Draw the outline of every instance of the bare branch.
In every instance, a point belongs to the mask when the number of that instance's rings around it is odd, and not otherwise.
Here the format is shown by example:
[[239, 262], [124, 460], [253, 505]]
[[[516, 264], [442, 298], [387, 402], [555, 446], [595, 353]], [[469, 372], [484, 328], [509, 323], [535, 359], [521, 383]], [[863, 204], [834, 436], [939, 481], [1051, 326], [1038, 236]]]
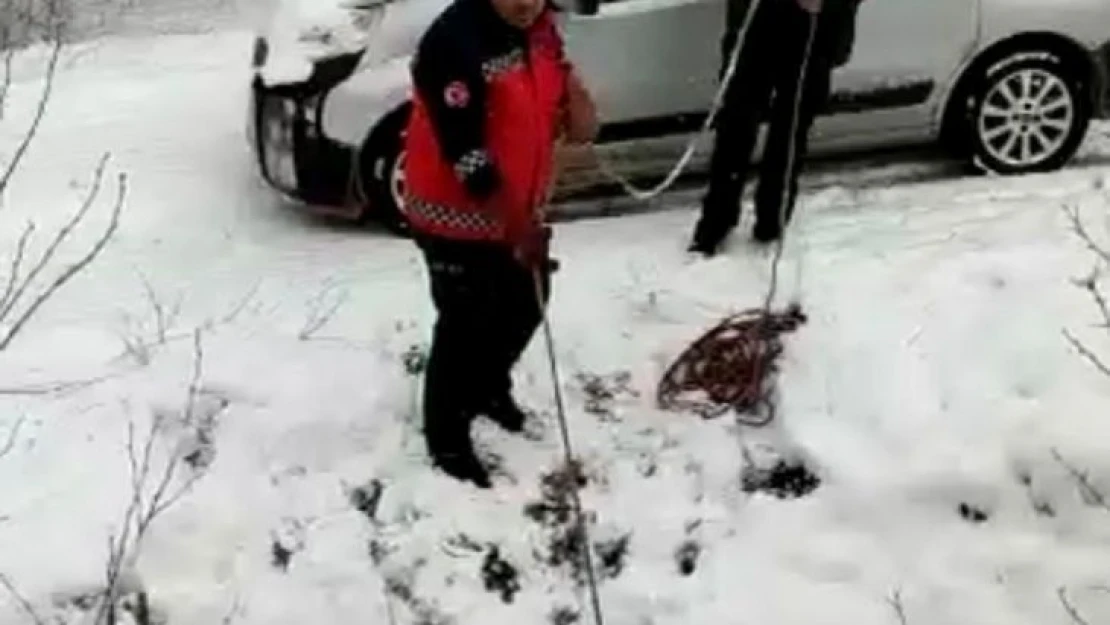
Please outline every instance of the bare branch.
[[[29, 223], [18, 241], [16, 249], [11, 259], [10, 267], [5, 286], [0, 294], [0, 311], [6, 310], [9, 306], [9, 302], [14, 295], [16, 291], [17, 284], [19, 284], [22, 265], [25, 259], [27, 246], [34, 231], [35, 227], [34, 223]], [[1, 320], [4, 315], [0, 315]]]
[[1083, 241], [1087, 248], [1105, 263], [1110, 266], [1110, 251], [1097, 243], [1095, 239], [1091, 236], [1084, 223], [1078, 207], [1065, 205], [1063, 209], [1065, 213], [1068, 217], [1074, 231], [1078, 238]]
[[1057, 594], [1060, 602], [1069, 615], [1073, 622], [1077, 625], [1091, 625], [1079, 612], [1069, 600], [1066, 589], [1062, 586], [1057, 589]]
[[0, 445], [0, 459], [1, 459], [11, 452], [14, 447], [18, 437], [19, 432], [26, 419], [24, 417], [20, 417], [9, 431], [7, 436], [2, 445]]
[[46, 68], [45, 83], [41, 92], [34, 116], [31, 123], [4, 170], [0, 175], [0, 194], [5, 190], [18, 169], [30, 146], [37, 135], [45, 115], [48, 103], [52, 94], [58, 66], [64, 44], [62, 37], [56, 37], [52, 43], [51, 53]]
[[[172, 488], [182, 461], [179, 451], [176, 447], [163, 468], [152, 493], [147, 495], [147, 486], [153, 472], [154, 444], [161, 436], [165, 421], [165, 415], [155, 414], [140, 453], [136, 440], [134, 423], [129, 423], [127, 434], [127, 456], [131, 479], [131, 497], [122, 522], [119, 536], [111, 536], [108, 543], [109, 555], [105, 573], [105, 586], [94, 624], [113, 622], [122, 576], [141, 551], [142, 544], [153, 522], [186, 495], [203, 476], [202, 472], [193, 473], [178, 488]], [[189, 420], [194, 416], [196, 398], [200, 391], [204, 356], [201, 330], [194, 331], [194, 350], [193, 369], [182, 414], [184, 419]]]
[[0, 121], [3, 121], [6, 108], [7, 96], [11, 83], [12, 68], [16, 49], [6, 43], [7, 35], [0, 29], [0, 52], [3, 51], [3, 58], [2, 62], [3, 72], [0, 76]]
[[15, 587], [5, 574], [0, 574], [0, 586], [3, 586], [9, 594], [16, 602], [19, 607], [31, 621], [35, 625], [47, 625], [46, 621], [39, 615], [31, 604]]
[[0, 396], [37, 396], [58, 395], [85, 389], [108, 380], [119, 376], [119, 374], [109, 374], [83, 380], [51, 383], [42, 385], [22, 387], [0, 387]]
[[[228, 324], [234, 322], [242, 313], [254, 298], [257, 294], [260, 288], [260, 283], [256, 282], [252, 288], [248, 290], [233, 308], [218, 321], [222, 324]], [[211, 329], [212, 324], [209, 324], [207, 329]]]
[[154, 314], [155, 328], [155, 339], [158, 345], [164, 345], [167, 340], [167, 335], [169, 328], [180, 313], [181, 305], [180, 297], [174, 304], [172, 308], [167, 310], [147, 277], [140, 273], [140, 278], [146, 299]]
[[893, 611], [894, 611], [900, 625], [908, 625], [908, 621], [903, 600], [901, 588], [898, 588], [893, 590], [887, 600]]
[[324, 304], [329, 289], [325, 289], [310, 302], [310, 308], [308, 317], [297, 338], [302, 341], [310, 340], [333, 319], [335, 315], [348, 298], [345, 290], [329, 305]]
[[[87, 268], [103, 251], [114, 236], [119, 226], [122, 209], [127, 193], [127, 177], [122, 173], [119, 177], [119, 191], [111, 215], [111, 221], [98, 240], [80, 260], [63, 270], [15, 321], [8, 330], [6, 336], [0, 337], [0, 351], [6, 349], [24, 327], [33, 317], [42, 305], [52, 297], [71, 280]], [[58, 244], [71, 232], [73, 227], [84, 218], [88, 208], [84, 207], [72, 221], [60, 232], [55, 244], [51, 245], [42, 262], [33, 273], [37, 273], [57, 248]], [[6, 311], [0, 311], [0, 318], [5, 317]], [[26, 284], [30, 283], [30, 277]], [[18, 294], [15, 299], [19, 299]]]
[[1102, 373], [1107, 376], [1110, 376], [1110, 366], [1106, 363], [1096, 354], [1068, 331], [1064, 329], [1063, 333], [1065, 337], [1079, 354]]
[[1100, 491], [1091, 481], [1089, 475], [1075, 467], [1064, 459], [1057, 449], [1053, 448], [1051, 451], [1054, 459], [1066, 470], [1075, 481], [1085, 502], [1090, 505], [1100, 507], [1110, 513], [1110, 501], [1105, 494]]
[[56, 234], [32, 270], [22, 282], [16, 286], [15, 290], [4, 307], [0, 308], [0, 319], [6, 319], [12, 312], [25, 293], [32, 285], [79, 223], [83, 221], [99, 195], [109, 157], [106, 153], [100, 160], [94, 170], [90, 189], [79, 208], [69, 220]]

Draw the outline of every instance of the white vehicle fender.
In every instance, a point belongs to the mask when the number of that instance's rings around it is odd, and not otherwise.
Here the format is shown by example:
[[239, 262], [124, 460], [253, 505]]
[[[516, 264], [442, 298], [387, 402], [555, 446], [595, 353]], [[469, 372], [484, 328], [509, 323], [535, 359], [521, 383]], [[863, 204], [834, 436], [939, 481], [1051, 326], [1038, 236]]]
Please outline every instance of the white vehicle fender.
[[1057, 1], [1033, 0], [982, 0], [982, 37], [984, 48], [1019, 33], [1039, 32], [1060, 34], [1088, 49], [1093, 49], [1110, 39], [1110, 4], [1104, 0], [1061, 0]]
[[329, 93], [324, 103], [321, 123], [324, 134], [332, 140], [352, 146], [360, 146], [384, 118], [402, 107], [410, 100], [411, 88], [410, 64], [411, 55], [392, 59], [381, 64], [364, 68], [336, 87]]

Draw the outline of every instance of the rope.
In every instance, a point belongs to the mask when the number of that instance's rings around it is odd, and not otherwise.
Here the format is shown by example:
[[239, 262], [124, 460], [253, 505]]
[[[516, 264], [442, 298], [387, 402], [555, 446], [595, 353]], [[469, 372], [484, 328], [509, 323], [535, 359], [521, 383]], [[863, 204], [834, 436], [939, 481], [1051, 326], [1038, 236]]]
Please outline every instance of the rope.
[[776, 243], [774, 255], [771, 265], [771, 277], [763, 308], [765, 314], [770, 314], [771, 307], [778, 288], [780, 266], [783, 256], [787, 231], [786, 226], [786, 212], [791, 199], [791, 181], [796, 159], [796, 138], [809, 65], [816, 36], [818, 21], [818, 14], [813, 12], [810, 16], [809, 31], [796, 85], [789, 137], [790, 142], [787, 148], [787, 158], [785, 170], [783, 174], [783, 183], [778, 216], [779, 237]]
[[[571, 441], [570, 430], [565, 408], [553, 334], [546, 308], [542, 285], [541, 268], [533, 272], [536, 301], [541, 314], [541, 321], [552, 382], [557, 418], [560, 430], [566, 466], [568, 471], [575, 471], [578, 465]], [[604, 620], [597, 578], [591, 551], [591, 544], [583, 506], [577, 485], [577, 476], [573, 476], [575, 484], [570, 490], [572, 510], [577, 528], [583, 540], [583, 557], [590, 597], [594, 625], [604, 625]]]
[[[657, 403], [661, 408], [690, 410], [706, 418], [715, 418], [731, 408], [735, 411], [739, 422], [754, 427], [766, 426], [776, 417], [770, 382], [778, 369], [777, 362], [784, 350], [780, 336], [793, 331], [807, 320], [797, 301], [781, 312], [772, 311], [772, 306], [778, 289], [780, 265], [784, 255], [787, 211], [791, 197], [791, 180], [797, 157], [796, 137], [807, 75], [818, 25], [818, 14], [812, 14], [796, 87], [778, 217], [779, 235], [771, 265], [771, 276], [762, 308], [748, 310], [724, 319], [685, 350], [664, 374], [657, 391]], [[688, 393], [699, 393], [693, 398], [683, 397]]]
[[603, 174], [622, 187], [628, 195], [639, 201], [647, 201], [653, 199], [669, 189], [685, 171], [695, 154], [698, 142], [710, 131], [723, 107], [725, 95], [738, 67], [741, 54], [749, 30], [762, 0], [752, 0], [737, 35], [737, 38], [730, 53], [729, 63], [713, 100], [709, 113], [698, 132], [690, 140], [682, 155], [662, 182], [649, 189], [640, 189], [619, 174], [601, 157], [597, 156], [598, 167]]

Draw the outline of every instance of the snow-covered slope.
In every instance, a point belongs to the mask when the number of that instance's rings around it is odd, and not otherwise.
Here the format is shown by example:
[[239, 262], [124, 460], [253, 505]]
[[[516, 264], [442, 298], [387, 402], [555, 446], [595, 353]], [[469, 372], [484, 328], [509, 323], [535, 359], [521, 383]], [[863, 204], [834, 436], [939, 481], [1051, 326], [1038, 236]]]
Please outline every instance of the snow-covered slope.
[[[416, 367], [432, 321], [420, 261], [410, 243], [306, 219], [260, 190], [241, 135], [243, 75], [230, 58], [249, 48], [249, 33], [98, 42], [69, 59], [40, 139], [0, 213], [0, 250], [29, 216], [47, 225], [68, 215], [100, 150], [113, 151], [113, 167], [130, 173], [132, 189], [121, 234], [105, 258], [50, 306], [24, 340], [0, 356], [0, 387], [8, 390], [109, 375], [97, 384], [56, 396], [0, 395], [0, 448], [19, 423], [10, 453], [0, 458], [0, 572], [39, 613], [81, 622], [80, 596], [102, 580], [108, 538], [117, 531], [132, 492], [126, 448], [130, 423], [139, 442], [157, 416], [153, 475], [172, 449], [191, 457], [172, 484], [199, 472], [195, 487], [152, 525], [135, 567], [157, 611], [173, 625], [339, 623], [590, 623], [569, 566], [558, 563], [560, 533], [543, 513], [543, 478], [562, 462], [541, 343], [531, 346], [518, 373], [521, 399], [541, 413], [528, 438], [512, 438], [482, 424], [480, 447], [500, 467], [494, 492], [477, 493], [429, 470], [419, 438]], [[1110, 167], [1090, 163], [1082, 169], [1020, 179], [937, 180], [888, 189], [853, 190], [851, 175], [804, 197], [785, 267], [784, 295], [800, 294], [811, 321], [788, 339], [779, 421], [764, 431], [655, 410], [651, 396], [662, 370], [688, 342], [727, 312], [757, 304], [768, 279], [768, 259], [738, 240], [730, 254], [710, 262], [689, 262], [680, 251], [693, 215], [688, 204], [654, 215], [572, 223], [558, 227], [557, 252], [563, 262], [551, 311], [574, 437], [586, 467], [585, 500], [607, 563], [601, 598], [611, 625], [899, 623], [892, 597], [908, 623], [1039, 625], [1070, 622], [1057, 589], [1089, 623], [1109, 622], [1110, 519], [1052, 452], [1107, 493], [1110, 383], [1075, 355], [1060, 333], [1065, 327], [1110, 354], [1090, 301], [1069, 280], [1088, 271], [1092, 258], [1071, 236], [1060, 205], [1079, 204], [1097, 227], [1105, 224]], [[805, 497], [780, 499], [767, 488], [744, 492], [744, 448], [762, 468], [782, 458], [803, 463], [820, 481]], [[0, 131], [2, 154], [31, 109], [32, 82], [24, 72]], [[482, 575], [501, 559], [518, 572], [519, 591], [508, 604], [483, 581], [510, 575]], [[0, 624], [29, 623], [9, 594], [0, 589]], [[212, 318], [197, 361], [190, 330]], [[194, 418], [186, 428], [179, 421], [192, 385]], [[166, 342], [159, 341], [156, 308], [165, 310]], [[142, 284], [145, 277], [160, 306], [152, 306]], [[1110, 153], [1095, 142], [1090, 159]]]

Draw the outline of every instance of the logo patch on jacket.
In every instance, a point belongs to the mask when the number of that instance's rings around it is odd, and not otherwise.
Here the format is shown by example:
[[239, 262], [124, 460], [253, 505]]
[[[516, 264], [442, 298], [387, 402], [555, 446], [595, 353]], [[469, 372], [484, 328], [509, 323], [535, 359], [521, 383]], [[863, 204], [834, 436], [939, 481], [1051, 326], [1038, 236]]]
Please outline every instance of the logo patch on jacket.
[[455, 108], [464, 108], [470, 103], [470, 91], [466, 84], [462, 81], [453, 81], [447, 85], [444, 91], [444, 101], [448, 107]]

